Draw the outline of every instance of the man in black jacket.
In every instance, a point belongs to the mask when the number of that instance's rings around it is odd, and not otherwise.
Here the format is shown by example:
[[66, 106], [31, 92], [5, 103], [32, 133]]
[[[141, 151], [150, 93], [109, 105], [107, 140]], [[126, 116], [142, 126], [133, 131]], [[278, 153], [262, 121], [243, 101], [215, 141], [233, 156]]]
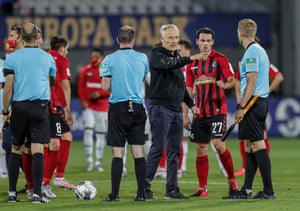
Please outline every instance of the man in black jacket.
[[197, 113], [198, 111], [187, 91], [185, 85], [184, 76], [181, 68], [193, 60], [200, 59], [200, 54], [197, 54], [190, 57], [181, 57], [177, 51], [179, 38], [179, 31], [177, 26], [173, 24], [161, 25], [160, 31], [161, 37], [161, 46], [153, 49], [151, 54], [150, 65], [151, 73], [150, 96], [150, 108], [149, 115], [151, 127], [152, 139], [152, 145], [147, 158], [146, 166], [145, 195], [146, 199], [155, 199], [151, 190], [151, 182], [153, 179], [160, 160], [163, 153], [164, 145], [166, 146], [167, 152], [167, 181], [165, 199], [182, 199], [187, 198], [180, 191], [177, 178], [178, 162], [183, 126], [181, 101], [183, 101], [192, 109], [194, 113]]

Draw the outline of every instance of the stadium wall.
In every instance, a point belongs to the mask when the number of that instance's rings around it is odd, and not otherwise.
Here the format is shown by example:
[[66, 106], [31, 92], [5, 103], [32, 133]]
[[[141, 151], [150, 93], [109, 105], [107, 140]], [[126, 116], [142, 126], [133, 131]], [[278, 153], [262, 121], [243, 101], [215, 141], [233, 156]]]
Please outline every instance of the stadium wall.
[[[300, 98], [277, 98], [271, 97], [269, 100], [269, 110], [267, 120], [268, 137], [300, 137]], [[74, 120], [74, 124], [72, 127], [72, 131], [74, 138], [81, 140], [83, 136], [83, 130], [81, 112], [80, 103], [78, 98], [72, 99], [71, 107], [72, 113]], [[234, 98], [228, 98], [228, 106], [227, 127], [233, 122], [234, 114], [236, 107], [236, 102]], [[237, 126], [231, 134], [230, 137], [237, 137]], [[146, 103], [149, 102], [147, 98]]]

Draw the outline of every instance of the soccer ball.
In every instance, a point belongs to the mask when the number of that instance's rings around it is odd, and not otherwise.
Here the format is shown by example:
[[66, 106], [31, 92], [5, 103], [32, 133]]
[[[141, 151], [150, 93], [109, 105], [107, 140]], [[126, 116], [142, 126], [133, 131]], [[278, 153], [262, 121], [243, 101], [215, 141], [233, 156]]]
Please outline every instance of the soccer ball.
[[80, 200], [92, 200], [96, 197], [97, 191], [96, 187], [95, 187], [91, 181], [82, 181], [76, 186], [75, 191], [75, 193], [76, 197]]

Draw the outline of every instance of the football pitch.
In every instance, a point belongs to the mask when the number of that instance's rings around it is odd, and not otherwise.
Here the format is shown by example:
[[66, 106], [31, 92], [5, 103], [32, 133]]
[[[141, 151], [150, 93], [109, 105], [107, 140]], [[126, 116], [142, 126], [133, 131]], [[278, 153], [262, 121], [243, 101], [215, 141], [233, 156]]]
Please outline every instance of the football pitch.
[[[270, 138], [271, 148], [272, 173], [274, 188], [277, 200], [223, 200], [221, 197], [227, 195], [228, 190], [227, 179], [220, 173], [214, 153], [210, 149], [209, 154], [210, 166], [208, 182], [209, 197], [205, 198], [190, 198], [186, 200], [164, 200], [165, 188], [165, 179], [155, 179], [152, 184], [152, 189], [158, 200], [142, 202], [134, 202], [136, 187], [133, 162], [130, 152], [127, 157], [127, 161], [128, 177], [122, 177], [120, 193], [120, 202], [101, 202], [102, 198], [106, 197], [111, 188], [110, 179], [111, 148], [107, 146], [103, 163], [104, 172], [99, 173], [95, 171], [89, 172], [85, 172], [85, 160], [84, 147], [82, 141], [75, 141], [72, 145], [71, 153], [65, 177], [70, 183], [77, 184], [83, 180], [89, 180], [94, 183], [98, 191], [95, 199], [90, 201], [79, 201], [72, 190], [66, 190], [52, 186], [52, 190], [57, 194], [57, 198], [52, 200], [51, 204], [33, 204], [27, 200], [25, 193], [20, 193], [18, 198], [22, 201], [18, 203], [8, 203], [7, 199], [8, 179], [0, 179], [0, 210], [53, 210], [107, 210], [130, 211], [141, 210], [145, 211], [149, 210], [153, 211], [168, 210], [228, 210], [262, 210], [266, 211], [270, 210], [300, 210], [300, 197], [299, 193], [300, 187], [300, 152], [300, 139], [276, 138]], [[182, 192], [186, 195], [193, 193], [198, 186], [195, 170], [195, 152], [194, 145], [189, 144], [188, 167], [185, 177], [179, 179], [179, 184]], [[239, 142], [235, 139], [228, 139], [226, 143], [228, 147], [231, 151], [236, 170], [241, 166], [241, 160], [239, 152]], [[253, 190], [254, 194], [262, 189], [262, 184], [261, 177], [256, 176], [254, 183]], [[21, 172], [18, 183], [18, 190], [24, 188], [24, 176]], [[243, 182], [243, 177], [237, 177], [240, 187]]]

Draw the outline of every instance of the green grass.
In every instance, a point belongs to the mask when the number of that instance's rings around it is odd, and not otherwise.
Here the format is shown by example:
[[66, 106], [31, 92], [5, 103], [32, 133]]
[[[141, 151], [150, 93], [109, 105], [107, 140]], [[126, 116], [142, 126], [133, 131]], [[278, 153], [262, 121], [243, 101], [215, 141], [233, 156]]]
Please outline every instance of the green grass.
[[[158, 199], [154, 201], [138, 202], [133, 201], [136, 189], [136, 185], [133, 168], [133, 164], [131, 155], [127, 156], [129, 176], [122, 178], [120, 193], [120, 203], [106, 203], [101, 201], [110, 191], [110, 173], [111, 151], [108, 146], [105, 154], [104, 165], [105, 171], [101, 173], [95, 172], [85, 172], [85, 161], [84, 148], [81, 141], [75, 141], [72, 146], [71, 154], [66, 174], [66, 178], [72, 183], [76, 184], [82, 180], [89, 180], [93, 181], [98, 191], [96, 199], [91, 201], [78, 201], [73, 191], [52, 187], [53, 191], [57, 194], [57, 199], [52, 200], [51, 204], [33, 204], [27, 200], [25, 194], [19, 194], [20, 203], [7, 203], [7, 199], [8, 179], [0, 179], [0, 210], [19, 210], [23, 211], [30, 210], [120, 210], [141, 210], [145, 211], [164, 210], [231, 210], [299, 210], [300, 200], [299, 190], [300, 190], [299, 152], [300, 146], [300, 141], [295, 139], [271, 138], [271, 154], [273, 183], [277, 199], [273, 201], [222, 200], [221, 197], [227, 194], [228, 186], [225, 178], [221, 174], [217, 166], [216, 160], [212, 151], [209, 152], [210, 166], [208, 187], [210, 196], [206, 198], [191, 198], [187, 200], [177, 200], [168, 201], [163, 199], [165, 188], [165, 180], [161, 179], [155, 179], [152, 184], [153, 190]], [[198, 185], [196, 177], [194, 163], [195, 151], [194, 146], [189, 144], [188, 171], [185, 177], [179, 179], [179, 184], [183, 193], [187, 195], [191, 193], [196, 189]], [[241, 159], [240, 160], [238, 140], [229, 139], [226, 143], [230, 149], [233, 157], [236, 169], [240, 167]], [[262, 186], [261, 177], [256, 177], [253, 188], [254, 192], [260, 191]], [[19, 174], [18, 189], [23, 188], [25, 183], [23, 174]], [[243, 177], [239, 177], [238, 181], [241, 186], [243, 181]]]

